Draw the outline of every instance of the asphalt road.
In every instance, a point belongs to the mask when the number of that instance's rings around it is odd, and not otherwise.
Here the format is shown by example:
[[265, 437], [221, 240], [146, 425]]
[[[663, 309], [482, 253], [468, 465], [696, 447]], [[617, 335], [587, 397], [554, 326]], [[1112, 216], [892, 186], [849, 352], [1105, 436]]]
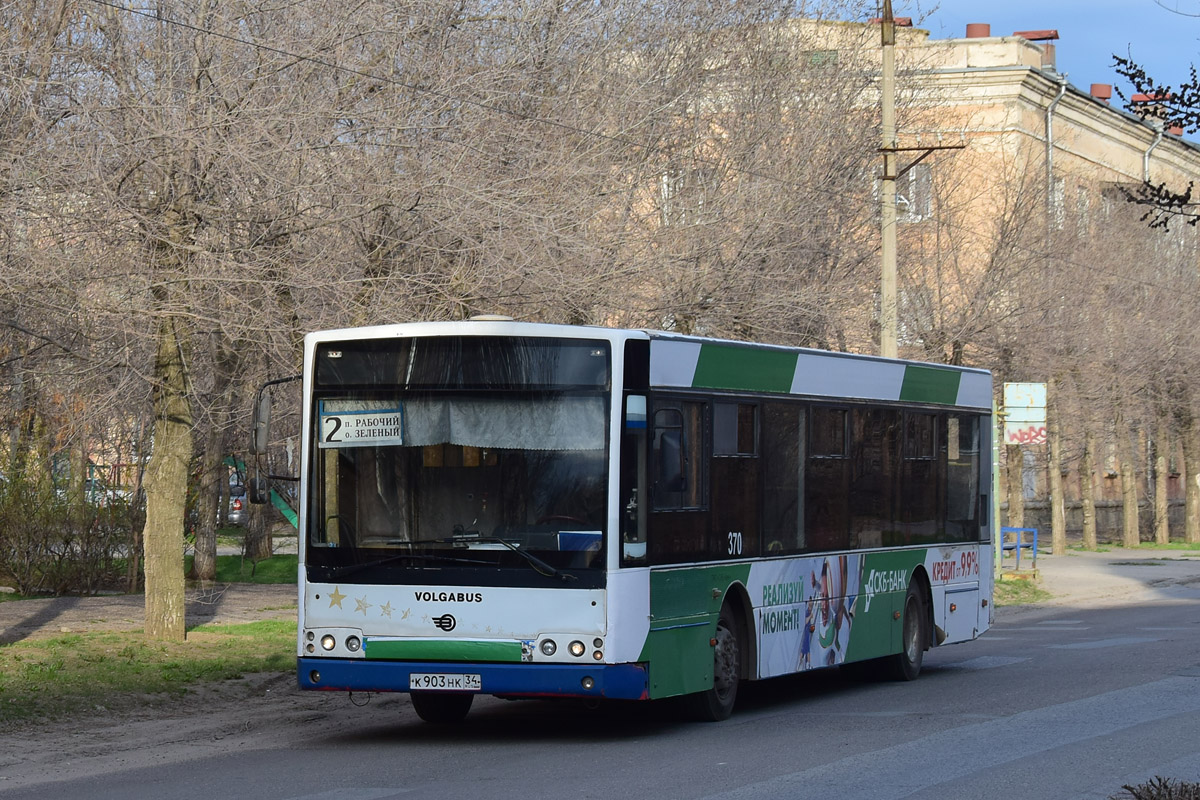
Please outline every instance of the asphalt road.
[[679, 722], [670, 704], [637, 704], [592, 710], [576, 704], [480, 698], [464, 725], [441, 728], [420, 723], [404, 696], [384, 696], [359, 709], [342, 696], [321, 696], [321, 705], [251, 731], [229, 748], [163, 731], [163, 743], [148, 740], [139, 758], [109, 759], [87, 776], [0, 792], [4, 798], [254, 798], [258, 800], [375, 800], [379, 798], [689, 798], [1030, 798], [1107, 798], [1154, 776], [1200, 780], [1200, 592], [1188, 588], [1159, 601], [1094, 609], [1056, 608], [1030, 614], [1001, 612], [1001, 621], [984, 639], [930, 651], [922, 678], [907, 684], [869, 682], [835, 671], [747, 685], [733, 719], [717, 724]]

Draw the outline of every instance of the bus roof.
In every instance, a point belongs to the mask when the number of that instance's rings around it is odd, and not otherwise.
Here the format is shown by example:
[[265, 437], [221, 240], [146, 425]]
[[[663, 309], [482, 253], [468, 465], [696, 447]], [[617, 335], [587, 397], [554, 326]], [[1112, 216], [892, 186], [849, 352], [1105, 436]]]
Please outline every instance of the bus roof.
[[988, 370], [822, 350], [719, 339], [654, 330], [560, 325], [491, 318], [461, 321], [405, 323], [314, 332], [305, 337], [307, 350], [318, 342], [403, 337], [478, 335], [606, 339], [615, 343], [633, 339], [650, 340], [650, 385], [656, 387], [736, 391], [858, 400], [929, 404], [987, 410], [992, 408], [992, 378]]

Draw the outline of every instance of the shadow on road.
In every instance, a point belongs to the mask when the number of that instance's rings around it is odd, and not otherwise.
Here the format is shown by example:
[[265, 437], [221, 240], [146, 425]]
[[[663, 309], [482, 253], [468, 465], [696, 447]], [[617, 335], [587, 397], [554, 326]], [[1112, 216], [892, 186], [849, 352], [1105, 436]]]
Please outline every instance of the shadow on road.
[[83, 597], [59, 597], [44, 600], [10, 601], [5, 604], [4, 611], [19, 604], [22, 612], [29, 611], [25, 616], [6, 623], [0, 631], [0, 644], [10, 644], [20, 641], [50, 625], [67, 613], [77, 608]]

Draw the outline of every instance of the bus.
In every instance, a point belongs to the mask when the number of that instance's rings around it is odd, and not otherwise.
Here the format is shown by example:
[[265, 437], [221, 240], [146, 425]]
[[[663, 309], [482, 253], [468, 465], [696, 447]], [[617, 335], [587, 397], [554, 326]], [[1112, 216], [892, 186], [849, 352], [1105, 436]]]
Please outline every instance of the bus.
[[[975, 639], [992, 624], [991, 488], [992, 379], [986, 370], [641, 330], [551, 325], [489, 318], [456, 322], [423, 322], [309, 333], [304, 344], [300, 449], [298, 682], [303, 690], [407, 693], [422, 720], [443, 723], [465, 719], [475, 695], [633, 700], [676, 698], [698, 718], [716, 721], [731, 715], [741, 683], [854, 663], [898, 680], [916, 679], [928, 648]], [[265, 452], [270, 403], [259, 399], [252, 452]], [[252, 499], [265, 500], [264, 479], [252, 480]]]

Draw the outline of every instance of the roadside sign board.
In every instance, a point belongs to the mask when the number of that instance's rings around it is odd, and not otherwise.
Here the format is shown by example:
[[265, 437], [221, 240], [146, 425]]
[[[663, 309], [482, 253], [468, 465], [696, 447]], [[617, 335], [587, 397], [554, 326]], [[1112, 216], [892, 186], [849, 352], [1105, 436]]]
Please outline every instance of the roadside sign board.
[[1046, 383], [1004, 383], [1005, 437], [1005, 444], [1041, 444], [1046, 442]]

